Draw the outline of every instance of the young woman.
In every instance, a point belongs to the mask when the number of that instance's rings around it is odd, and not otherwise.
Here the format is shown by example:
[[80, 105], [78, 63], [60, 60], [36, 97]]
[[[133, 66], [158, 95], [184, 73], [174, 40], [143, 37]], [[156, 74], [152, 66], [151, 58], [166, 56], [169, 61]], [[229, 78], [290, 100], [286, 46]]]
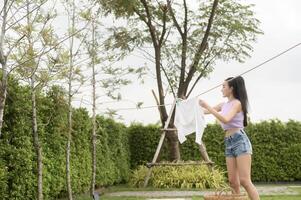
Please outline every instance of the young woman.
[[229, 182], [235, 193], [240, 193], [240, 185], [243, 186], [252, 200], [256, 200], [260, 199], [257, 191], [251, 180], [251, 163], [252, 147], [250, 141], [243, 128], [247, 126], [248, 100], [244, 79], [240, 76], [234, 78], [232, 77], [226, 79], [223, 84], [222, 90], [223, 96], [229, 100], [225, 103], [221, 103], [214, 107], [209, 106], [204, 100], [200, 100], [199, 103], [205, 110], [205, 114], [213, 114], [221, 123], [222, 128], [225, 130], [225, 136], [224, 140], [225, 144], [225, 152], [228, 175]]

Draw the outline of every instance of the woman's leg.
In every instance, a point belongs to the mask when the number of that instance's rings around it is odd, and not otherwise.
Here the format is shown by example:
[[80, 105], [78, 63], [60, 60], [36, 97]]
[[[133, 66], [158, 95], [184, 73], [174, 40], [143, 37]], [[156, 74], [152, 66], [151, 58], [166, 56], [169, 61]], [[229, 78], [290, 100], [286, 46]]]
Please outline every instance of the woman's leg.
[[236, 163], [238, 171], [240, 183], [245, 189], [247, 192], [251, 200], [258, 200], [260, 199], [257, 190], [251, 181], [251, 155], [249, 154], [243, 154], [237, 157], [236, 158]]
[[234, 157], [226, 157], [226, 161], [228, 176], [229, 183], [231, 188], [233, 189], [235, 193], [239, 194], [240, 192], [240, 186], [239, 175], [236, 162], [236, 158]]

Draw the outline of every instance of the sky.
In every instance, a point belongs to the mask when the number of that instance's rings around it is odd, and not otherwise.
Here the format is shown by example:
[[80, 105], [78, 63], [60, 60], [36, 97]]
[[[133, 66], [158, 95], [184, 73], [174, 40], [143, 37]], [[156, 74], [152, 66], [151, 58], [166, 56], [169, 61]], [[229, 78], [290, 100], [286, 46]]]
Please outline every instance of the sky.
[[[248, 59], [244, 63], [230, 62], [218, 62], [208, 79], [203, 79], [199, 81], [191, 96], [195, 96], [205, 91], [222, 83], [225, 78], [238, 75], [263, 62], [283, 51], [301, 42], [301, 26], [300, 24], [301, 14], [300, 10], [301, 6], [301, 0], [275, 0], [271, 1], [253, 0], [241, 0], [241, 2], [254, 4], [255, 17], [261, 21], [260, 28], [265, 34], [259, 36], [257, 42], [253, 44], [253, 51]], [[250, 111], [249, 115], [252, 122], [259, 122], [263, 120], [278, 119], [285, 121], [291, 119], [301, 121], [301, 56], [301, 44], [300, 46], [280, 57], [243, 76], [245, 80], [249, 98], [250, 107]], [[121, 92], [123, 100], [119, 102], [102, 104], [97, 109], [98, 114], [102, 114], [107, 108], [116, 109], [131, 108], [135, 108], [137, 102], [144, 102], [142, 106], [155, 106], [156, 103], [151, 91], [154, 90], [157, 94], [157, 89], [156, 80], [147, 76], [145, 82], [142, 86], [139, 81], [133, 78], [133, 84], [122, 88]], [[128, 125], [134, 122], [139, 122], [145, 124], [155, 123], [159, 122], [159, 113], [157, 107], [143, 109], [118, 110], [118, 114], [123, 118], [122, 122]], [[90, 112], [92, 107], [84, 102], [91, 102], [91, 88], [87, 87], [83, 87], [80, 93], [76, 95], [73, 104], [76, 107], [86, 107]], [[199, 97], [213, 106], [221, 102], [226, 101], [222, 96], [220, 87]], [[144, 65], [147, 61], [143, 58], [133, 55], [123, 61], [124, 65]], [[62, 35], [67, 26], [66, 17], [60, 15], [57, 19], [56, 25]], [[206, 120], [209, 124], [215, 121], [214, 117], [210, 116], [206, 116]], [[170, 105], [173, 101], [173, 97], [167, 97], [165, 101]], [[197, 1], [189, 0], [190, 5]], [[98, 92], [100, 93], [101, 88], [97, 88]], [[101, 102], [103, 98], [97, 99]], [[166, 106], [169, 111], [170, 106]]]
[[[278, 119], [282, 121], [287, 121], [291, 119], [301, 121], [301, 91], [301, 44], [300, 46], [280, 57], [243, 76], [245, 80], [249, 98], [250, 107], [250, 111], [249, 115], [252, 122], [259, 122], [263, 120]], [[208, 79], [204, 79], [199, 82], [190, 97], [195, 96], [213, 87], [222, 83], [225, 78], [240, 74], [285, 50], [301, 42], [301, 24], [300, 26], [301, 12], [297, 9], [301, 7], [301, 1], [297, 0], [289, 0], [285, 1], [279, 0], [268, 1], [256, 0], [246, 0], [245, 2], [255, 4], [254, 10], [256, 18], [260, 20], [260, 28], [265, 34], [259, 36], [257, 42], [253, 44], [254, 49], [250, 58], [243, 63], [232, 62], [226, 63], [219, 61]], [[145, 85], [139, 85], [137, 82], [122, 89], [121, 93], [126, 100], [117, 104], [105, 105], [114, 108], [122, 108], [135, 107], [134, 102], [143, 101], [145, 106], [150, 106], [156, 104], [151, 92], [153, 88], [157, 94], [157, 86], [154, 80], [150, 79], [145, 81]], [[159, 121], [159, 115], [158, 108], [152, 108], [137, 110], [125, 110], [117, 112], [123, 117], [123, 122], [127, 124], [134, 122], [140, 122], [144, 124], [155, 123]], [[222, 97], [221, 91], [221, 87], [216, 89], [199, 97], [213, 106], [227, 100]], [[130, 63], [133, 62], [140, 63], [146, 62], [138, 58], [132, 58], [126, 62]], [[206, 120], [209, 124], [215, 121], [214, 117], [210, 116], [206, 116]], [[167, 98], [165, 103], [172, 103], [173, 98]]]
[[[261, 21], [260, 29], [265, 33], [259, 36], [257, 42], [253, 44], [254, 50], [251, 54], [251, 56], [245, 63], [229, 62], [228, 63], [220, 62], [216, 64], [215, 69], [210, 75], [210, 79], [203, 79], [199, 82], [190, 97], [195, 96], [213, 87], [222, 83], [225, 78], [238, 75], [263, 62], [281, 52], [301, 42], [301, 0], [246, 0], [244, 1], [255, 4], [256, 17]], [[301, 44], [300, 46], [278, 58], [245, 75], [244, 76], [248, 93], [250, 106], [250, 118], [252, 122], [259, 122], [263, 120], [278, 119], [282, 121], [287, 121], [290, 119], [301, 121]], [[151, 92], [152, 88], [157, 94], [157, 87], [155, 79], [147, 78], [142, 86], [134, 79], [132, 84], [122, 89], [121, 92], [124, 100], [120, 102], [102, 105], [97, 111], [101, 113], [107, 108], [122, 108], [135, 107], [135, 103], [143, 100], [145, 106], [157, 105]], [[160, 119], [158, 109], [154, 107], [146, 109], [135, 109], [120, 111], [118, 112], [123, 118], [122, 122], [128, 125], [134, 122], [139, 122], [145, 124], [157, 123]], [[222, 96], [220, 87], [199, 97], [203, 99], [213, 106], [223, 101], [227, 101]], [[144, 64], [146, 60], [133, 56], [123, 62], [126, 64]], [[91, 90], [84, 88], [76, 99], [89, 98]], [[207, 123], [212, 123], [216, 120], [211, 116], [206, 116]], [[77, 107], [86, 105], [74, 100], [73, 105]], [[170, 103], [174, 100], [168, 96], [165, 103]], [[91, 110], [91, 106], [87, 106], [87, 110]], [[60, 25], [67, 27], [65, 22]], [[170, 106], [166, 107], [169, 111]]]

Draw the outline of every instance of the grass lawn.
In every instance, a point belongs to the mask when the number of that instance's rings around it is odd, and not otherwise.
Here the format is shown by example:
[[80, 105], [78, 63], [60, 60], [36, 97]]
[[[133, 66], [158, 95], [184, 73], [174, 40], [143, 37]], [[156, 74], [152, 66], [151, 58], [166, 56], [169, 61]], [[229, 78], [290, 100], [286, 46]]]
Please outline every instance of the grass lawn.
[[[176, 191], [186, 190], [184, 189], [156, 189], [149, 187], [151, 188], [131, 188], [125, 185], [122, 185], [118, 186], [114, 186], [104, 190], [105, 194], [102, 196], [100, 196], [100, 200], [145, 200], [150, 198], [140, 197], [113, 197], [106, 195], [111, 192], [130, 191], [173, 191], [178, 190]], [[261, 200], [301, 200], [301, 188], [300, 186], [296, 187], [292, 186], [288, 186], [289, 191], [294, 191], [298, 193], [298, 195], [265, 195], [267, 196], [261, 195]], [[91, 200], [92, 198], [87, 195], [81, 195], [76, 197], [75, 198], [75, 199], [80, 200]], [[192, 197], [192, 200], [203, 200], [203, 198], [201, 197]], [[274, 185], [267, 185], [267, 187], [271, 187]], [[189, 189], [192, 190], [194, 189]], [[196, 191], [198, 190], [197, 188]]]
[[[274, 196], [274, 195], [272, 196], [261, 196], [261, 200], [301, 200], [301, 195], [280, 195]], [[148, 199], [150, 198], [138, 197], [109, 197], [105, 195], [104, 196], [100, 196], [100, 200], [143, 200]], [[79, 196], [74, 199], [81, 200], [90, 200], [92, 199], [88, 196]], [[192, 200], [203, 200], [203, 198], [201, 197], [192, 197]]]
[[[261, 196], [261, 200], [300, 200], [301, 198], [301, 196], [300, 195], [296, 196], [288, 195], [290, 196]], [[100, 200], [144, 200], [147, 198], [137, 197], [110, 197], [102, 196], [101, 195]], [[75, 198], [78, 200], [90, 200], [92, 199], [87, 196], [83, 196]], [[193, 197], [192, 200], [203, 200], [203, 198], [201, 197]]]

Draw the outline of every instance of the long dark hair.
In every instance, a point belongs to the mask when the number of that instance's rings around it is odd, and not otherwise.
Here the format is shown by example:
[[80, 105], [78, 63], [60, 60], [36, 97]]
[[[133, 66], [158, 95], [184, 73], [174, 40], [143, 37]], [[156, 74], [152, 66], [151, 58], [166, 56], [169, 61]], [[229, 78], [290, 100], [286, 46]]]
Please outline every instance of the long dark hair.
[[225, 80], [226, 81], [227, 81], [230, 88], [232, 87], [233, 89], [233, 96], [241, 102], [242, 109], [244, 116], [244, 122], [243, 120], [244, 126], [247, 126], [248, 124], [247, 120], [248, 108], [248, 97], [246, 89], [244, 79], [240, 76], [236, 76], [238, 77], [230, 77]]

